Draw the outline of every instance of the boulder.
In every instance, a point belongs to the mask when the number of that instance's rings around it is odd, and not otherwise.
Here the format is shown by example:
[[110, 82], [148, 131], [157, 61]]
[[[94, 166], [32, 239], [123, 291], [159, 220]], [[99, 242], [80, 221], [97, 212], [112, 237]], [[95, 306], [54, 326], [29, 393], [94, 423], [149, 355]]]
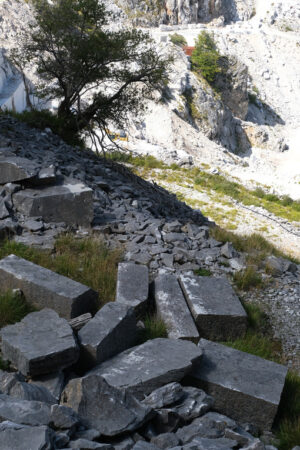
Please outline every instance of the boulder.
[[13, 398], [4, 394], [0, 394], [0, 421], [4, 421], [6, 420], [20, 424], [29, 425], [31, 426], [48, 425], [50, 421], [50, 406], [42, 402], [36, 401], [21, 400]]
[[26, 180], [31, 179], [36, 176], [39, 170], [39, 166], [35, 163], [25, 158], [12, 156], [10, 157], [0, 157], [0, 184], [4, 184], [6, 183]]
[[31, 304], [38, 308], [48, 307], [53, 309], [62, 317], [69, 319], [80, 315], [80, 314], [93, 311], [97, 302], [98, 294], [90, 288], [82, 284], [44, 268], [14, 255], [10, 255], [0, 260], [0, 280], [3, 291], [17, 288], [21, 289], [27, 301]]
[[195, 385], [203, 389], [215, 399], [214, 409], [239, 421], [253, 424], [261, 430], [266, 430], [270, 429], [277, 411], [287, 372], [287, 367], [228, 347], [220, 344], [201, 339], [199, 345], [204, 354], [200, 364], [195, 364], [190, 376], [190, 381]]
[[125, 432], [132, 431], [139, 427], [152, 417], [152, 408], [143, 405], [130, 394], [124, 391], [109, 385], [102, 376], [90, 375], [83, 378], [72, 379], [67, 385], [63, 393], [63, 404], [70, 407], [77, 412], [85, 426], [96, 429], [102, 434], [106, 436], [115, 436]]
[[239, 300], [228, 281], [222, 278], [206, 277], [201, 277], [185, 274], [180, 276], [180, 283], [193, 316], [201, 336], [213, 340], [224, 340], [233, 339], [242, 336], [246, 332], [247, 324], [247, 315]]
[[137, 313], [139, 313], [145, 310], [148, 301], [149, 289], [149, 278], [147, 266], [127, 262], [125, 263], [120, 263], [118, 267], [117, 287], [116, 294], [116, 302], [123, 303], [134, 307]]
[[107, 361], [95, 367], [90, 373], [95, 374], [104, 378], [113, 386], [120, 388], [124, 388], [139, 399], [142, 399], [156, 389], [171, 382], [178, 382], [192, 369], [193, 363], [200, 360], [202, 353], [199, 347], [189, 341], [159, 338], [148, 341], [143, 344], [127, 350]]
[[32, 189], [27, 189], [20, 191], [13, 195], [13, 203], [18, 212], [28, 217], [32, 217], [41, 216], [45, 222], [62, 222], [72, 226], [90, 226], [93, 219], [93, 191], [83, 184], [74, 180], [66, 180], [63, 184], [52, 186], [43, 186]]
[[136, 344], [137, 332], [136, 319], [134, 309], [126, 304], [111, 302], [103, 306], [97, 313], [78, 333], [78, 337], [81, 350], [81, 358], [84, 365], [88, 367], [92, 367]]
[[20, 322], [13, 325], [8, 325], [0, 330], [0, 336], [2, 340], [2, 354], [4, 359], [8, 360], [26, 376], [35, 376], [50, 373], [69, 366], [76, 362], [78, 358], [78, 348], [71, 328], [65, 319], [60, 318], [55, 311], [48, 309], [29, 314]]
[[14, 424], [14, 426], [8, 427], [2, 431], [0, 431], [0, 450], [25, 450], [23, 449], [32, 450], [49, 450], [53, 449], [53, 431], [46, 426], [25, 427], [20, 425]]
[[155, 299], [157, 314], [163, 320], [167, 327], [169, 338], [190, 340], [196, 343], [199, 341], [199, 335], [192, 316], [175, 275], [169, 274], [162, 274], [157, 277], [154, 282]]

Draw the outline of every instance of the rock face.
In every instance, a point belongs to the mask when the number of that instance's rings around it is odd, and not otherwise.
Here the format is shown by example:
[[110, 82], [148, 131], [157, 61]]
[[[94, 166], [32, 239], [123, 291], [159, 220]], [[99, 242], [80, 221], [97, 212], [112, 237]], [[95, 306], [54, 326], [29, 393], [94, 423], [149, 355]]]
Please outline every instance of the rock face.
[[190, 340], [197, 343], [199, 339], [199, 334], [178, 282], [176, 276], [171, 274], [165, 274], [157, 277], [154, 282], [155, 300], [157, 313], [166, 324], [169, 338]]
[[21, 289], [27, 301], [35, 306], [39, 308], [47, 307], [52, 308], [62, 317], [71, 318], [78, 316], [83, 313], [94, 311], [96, 305], [98, 294], [90, 288], [63, 276], [14, 255], [9, 255], [0, 261], [0, 280], [3, 290], [13, 289], [17, 288]]
[[116, 294], [116, 302], [118, 302], [134, 307], [137, 313], [144, 311], [148, 300], [149, 290], [149, 279], [147, 267], [131, 263], [120, 263], [118, 267], [117, 289]]
[[228, 415], [241, 422], [253, 423], [261, 430], [267, 430], [271, 428], [279, 403], [287, 371], [286, 367], [240, 351], [216, 343], [201, 339], [198, 346], [203, 350], [203, 357], [200, 364], [196, 364], [191, 374], [191, 378], [195, 384], [213, 396], [215, 401], [214, 408], [218, 411]]
[[124, 304], [112, 302], [107, 304], [101, 308], [93, 318], [79, 331], [78, 336], [81, 349], [82, 360], [85, 365], [92, 367], [121, 352], [129, 347], [135, 345], [137, 336], [136, 318], [133, 308]]
[[83, 184], [65, 181], [62, 185], [49, 186], [32, 189], [26, 189], [14, 194], [13, 199], [14, 205], [17, 211], [29, 217], [41, 216], [45, 221], [52, 222], [64, 222], [68, 225], [75, 225], [90, 226], [93, 219], [93, 213], [92, 190]]
[[2, 352], [3, 358], [9, 360], [15, 366], [25, 375], [33, 376], [50, 373], [69, 366], [76, 362], [78, 358], [78, 348], [74, 338], [72, 330], [65, 319], [60, 318], [55, 311], [48, 309], [29, 314], [20, 322], [14, 325], [9, 325], [1, 329], [0, 334], [2, 341]]
[[219, 340], [225, 340], [235, 338], [241, 336], [246, 332], [247, 324], [247, 315], [239, 300], [228, 281], [222, 278], [202, 277], [187, 275], [180, 275], [180, 282], [188, 304], [190, 308], [201, 336], [208, 339]]
[[72, 408], [78, 413], [82, 420], [89, 428], [93, 428], [97, 430], [102, 434], [106, 436], [114, 436], [122, 433], [126, 431], [133, 431], [151, 418], [152, 414], [151, 408], [145, 406], [128, 393], [110, 386], [103, 378], [95, 375], [91, 375], [86, 377], [71, 380], [66, 387], [63, 394], [63, 404]]
[[200, 360], [202, 353], [199, 347], [192, 343], [187, 341], [158, 338], [128, 350], [101, 364], [93, 369], [90, 373], [103, 377], [113, 386], [120, 388], [125, 388], [127, 392], [132, 393], [136, 398], [141, 399], [155, 389], [168, 383], [181, 380], [192, 368], [193, 363]]
[[12, 424], [12, 426], [7, 428], [0, 432], [0, 450], [22, 450], [26, 449], [35, 450], [50, 450], [53, 448], [52, 443], [53, 443], [52, 436], [53, 432], [46, 426], [30, 427], [26, 427], [15, 424]]

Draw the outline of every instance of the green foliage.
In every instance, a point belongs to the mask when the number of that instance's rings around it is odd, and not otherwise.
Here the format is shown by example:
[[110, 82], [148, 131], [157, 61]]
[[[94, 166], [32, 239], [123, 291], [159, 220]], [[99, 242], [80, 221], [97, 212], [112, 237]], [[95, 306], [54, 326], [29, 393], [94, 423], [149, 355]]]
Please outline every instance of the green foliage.
[[114, 300], [117, 274], [117, 265], [121, 258], [121, 249], [109, 250], [101, 240], [94, 238], [77, 239], [74, 235], [68, 234], [58, 238], [55, 244], [55, 251], [52, 255], [49, 251], [43, 251], [7, 240], [1, 243], [0, 248], [0, 257], [2, 258], [12, 253], [18, 256], [40, 265], [89, 286], [99, 292], [100, 300], [101, 304]]
[[175, 33], [170, 36], [170, 40], [174, 45], [182, 47], [188, 44], [185, 38], [181, 35], [177, 33]]
[[[41, 82], [38, 91], [39, 96], [48, 99], [61, 99], [58, 109], [58, 117], [64, 121], [64, 127], [67, 133], [91, 132], [96, 125], [103, 137], [108, 135], [109, 123], [123, 130], [130, 112], [137, 116], [145, 110], [145, 98], [151, 98], [155, 89], [163, 89], [167, 79], [167, 67], [171, 58], [167, 59], [157, 53], [155, 44], [149, 35], [137, 29], [123, 29], [116, 31], [108, 30], [107, 25], [113, 18], [111, 13], [106, 10], [103, 2], [95, 0], [31, 0], [35, 23], [20, 37], [20, 41], [10, 53], [10, 58], [22, 72], [29, 65], [35, 64]], [[94, 143], [104, 147], [105, 141], [93, 132]]]
[[168, 337], [167, 329], [165, 324], [162, 319], [155, 315], [149, 316], [148, 314], [144, 320], [144, 322], [145, 328], [140, 330], [140, 340], [139, 338], [140, 343], [146, 342], [148, 340], [154, 339], [159, 337], [166, 338]]
[[256, 95], [252, 93], [248, 93], [248, 95], [249, 103], [252, 104], [256, 105], [257, 101], [257, 97]]
[[10, 364], [8, 361], [4, 361], [1, 357], [0, 355], [0, 370], [5, 370], [6, 372], [9, 368]]
[[206, 276], [208, 277], [212, 275], [211, 271], [207, 270], [209, 269], [200, 268], [195, 270], [194, 269], [194, 274], [198, 276]]
[[193, 70], [200, 73], [209, 83], [214, 83], [216, 76], [221, 70], [218, 64], [218, 62], [220, 55], [217, 50], [217, 48], [213, 38], [208, 32], [202, 31], [198, 36], [193, 53], [191, 57], [192, 67]]
[[283, 390], [279, 407], [275, 422], [275, 426], [276, 436], [279, 440], [279, 450], [289, 450], [300, 443], [300, 377], [296, 372], [289, 371], [287, 375], [285, 385]]
[[235, 273], [233, 279], [236, 286], [240, 289], [244, 291], [248, 291], [252, 288], [257, 288], [262, 286], [262, 280], [261, 275], [257, 272], [256, 268], [252, 266], [248, 266], [246, 269]]
[[4, 327], [4, 326], [18, 322], [28, 314], [34, 310], [28, 305], [23, 297], [10, 291], [8, 291], [0, 295], [0, 328]]

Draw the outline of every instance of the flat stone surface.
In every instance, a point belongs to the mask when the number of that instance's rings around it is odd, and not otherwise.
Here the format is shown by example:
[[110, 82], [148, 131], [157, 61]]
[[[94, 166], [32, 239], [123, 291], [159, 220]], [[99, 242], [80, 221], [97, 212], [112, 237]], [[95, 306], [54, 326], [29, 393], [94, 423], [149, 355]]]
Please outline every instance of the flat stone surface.
[[109, 384], [116, 387], [123, 388], [135, 395], [138, 399], [142, 399], [156, 389], [168, 383], [180, 381], [192, 368], [193, 363], [200, 360], [202, 353], [201, 349], [191, 342], [180, 340], [159, 338], [148, 341], [143, 344], [127, 350], [94, 368], [90, 373], [104, 377]]
[[13, 289], [17, 288], [21, 289], [27, 301], [31, 304], [38, 308], [42, 308], [46, 307], [54, 309], [60, 316], [68, 319], [79, 316], [84, 313], [93, 311], [98, 297], [97, 293], [88, 287], [61, 275], [25, 260], [14, 255], [10, 255], [0, 260], [0, 282], [3, 290]]
[[279, 403], [287, 372], [287, 367], [231, 348], [220, 344], [201, 339], [199, 345], [204, 354], [200, 364], [195, 364], [189, 379], [198, 387], [202, 388], [215, 399], [214, 409], [241, 422], [247, 422], [255, 425], [262, 430], [267, 430], [271, 428]]
[[73, 225], [90, 226], [93, 219], [93, 191], [83, 184], [75, 180], [67, 181], [60, 185], [41, 187], [37, 187], [34, 189], [27, 189], [20, 191], [13, 195], [13, 200], [15, 208], [21, 213], [28, 217], [41, 216], [46, 222], [64, 222], [68, 225]]
[[94, 428], [102, 434], [106, 436], [115, 436], [123, 433], [127, 431], [133, 431], [141, 426], [149, 419], [153, 417], [152, 409], [142, 404], [134, 397], [125, 391], [117, 389], [106, 382], [104, 378], [95, 375], [91, 375], [83, 378], [72, 379], [67, 385], [63, 393], [63, 404], [71, 408], [77, 412], [83, 424], [89, 428]]
[[0, 158], [0, 184], [4, 184], [10, 182], [20, 181], [30, 179], [37, 175], [39, 168], [39, 166], [32, 161], [25, 158], [11, 156], [11, 157]]
[[48, 309], [44, 309], [41, 311], [29, 314], [20, 322], [13, 325], [8, 325], [0, 330], [0, 336], [2, 340], [2, 353], [3, 359], [11, 361], [14, 366], [23, 374], [33, 376], [50, 373], [68, 367], [77, 361], [78, 357], [78, 348], [71, 328], [65, 319], [60, 318], [55, 311]]
[[0, 431], [0, 450], [49, 450], [53, 449], [52, 443], [53, 441], [52, 437], [53, 433], [51, 429], [46, 426], [30, 427], [26, 427], [14, 424], [14, 426], [8, 427], [2, 431]]
[[50, 420], [50, 406], [42, 402], [36, 401], [32, 401], [16, 399], [1, 393], [0, 398], [0, 420], [1, 422], [6, 420], [20, 424], [30, 425], [31, 426], [48, 425]]
[[149, 279], [148, 270], [146, 266], [136, 264], [128, 262], [124, 263], [120, 263], [118, 267], [118, 272], [116, 296], [116, 302], [125, 303], [135, 308], [137, 312], [143, 311], [147, 305], [149, 292]]
[[136, 316], [133, 308], [125, 304], [113, 302], [110, 302], [103, 306], [97, 313], [78, 333], [78, 337], [81, 350], [81, 361], [87, 367], [92, 367], [136, 344], [137, 335]]
[[163, 320], [167, 327], [169, 338], [190, 340], [196, 343], [199, 341], [199, 335], [192, 316], [181, 289], [176, 276], [171, 274], [162, 274], [157, 277], [154, 282], [155, 299], [157, 314]]
[[202, 277], [185, 274], [180, 276], [180, 283], [186, 299], [195, 321], [201, 337], [214, 340], [224, 340], [233, 339], [241, 336], [246, 332], [247, 324], [247, 315], [238, 298], [228, 281], [224, 278], [206, 277]]

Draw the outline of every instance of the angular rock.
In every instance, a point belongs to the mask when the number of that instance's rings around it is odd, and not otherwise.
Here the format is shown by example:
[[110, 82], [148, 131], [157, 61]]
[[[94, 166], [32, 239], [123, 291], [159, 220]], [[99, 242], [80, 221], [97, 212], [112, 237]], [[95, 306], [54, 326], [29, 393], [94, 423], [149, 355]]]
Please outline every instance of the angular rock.
[[25, 427], [21, 427], [17, 425], [15, 427], [7, 428], [0, 432], [0, 450], [44, 450], [49, 450], [53, 449], [53, 433], [51, 429], [46, 426]]
[[26, 180], [31, 179], [38, 173], [39, 167], [36, 163], [25, 158], [16, 157], [12, 157], [0, 158], [0, 184], [4, 184], [9, 182], [13, 182]]
[[81, 350], [81, 359], [85, 367], [92, 367], [98, 364], [132, 346], [136, 343], [137, 333], [136, 318], [134, 309], [126, 304], [111, 302], [103, 306], [97, 313], [78, 333], [78, 337]]
[[154, 282], [155, 299], [157, 314], [163, 320], [167, 327], [169, 338], [190, 340], [196, 343], [199, 341], [199, 334], [178, 282], [176, 276], [171, 274], [162, 274], [157, 277]]
[[68, 321], [69, 325], [70, 325], [74, 332], [77, 332], [82, 328], [92, 319], [92, 315], [89, 313], [85, 313], [72, 319]]
[[93, 205], [92, 190], [83, 184], [77, 182], [75, 185], [75, 180], [67, 181], [60, 185], [42, 187], [38, 187], [34, 189], [27, 189], [20, 191], [13, 195], [13, 203], [18, 212], [28, 217], [41, 216], [45, 222], [64, 222], [68, 225], [86, 226], [89, 227], [93, 219]]
[[188, 422], [196, 418], [205, 414], [212, 407], [214, 402], [212, 397], [208, 396], [203, 390], [187, 386], [183, 390], [183, 397], [174, 405], [169, 406], [168, 410], [169, 409], [178, 415], [184, 422]]
[[148, 270], [145, 266], [132, 263], [120, 263], [118, 267], [117, 289], [116, 294], [116, 302], [123, 303], [134, 307], [137, 313], [139, 313], [145, 310], [148, 301], [149, 289], [149, 281]]
[[173, 433], [164, 433], [152, 438], [151, 443], [158, 447], [158, 448], [163, 449], [171, 448], [176, 446], [179, 445], [179, 440], [175, 434]]
[[5, 200], [2, 198], [0, 198], [0, 218], [1, 220], [6, 218], [9, 217], [10, 214], [5, 203]]
[[76, 412], [74, 411], [70, 408], [65, 406], [59, 405], [52, 405], [51, 410], [51, 418], [50, 416], [51, 426], [57, 429], [61, 429], [61, 430], [74, 428], [78, 423], [79, 425], [79, 418]]
[[70, 318], [76, 317], [84, 313], [94, 311], [98, 296], [98, 294], [90, 288], [82, 284], [18, 257], [14, 255], [10, 255], [0, 260], [0, 282], [3, 290], [13, 289], [17, 288], [21, 289], [27, 301], [31, 304], [38, 308], [42, 308], [46, 307], [54, 309], [61, 317]]
[[59, 372], [43, 375], [39, 377], [32, 380], [31, 380], [30, 384], [33, 385], [43, 388], [50, 392], [53, 397], [55, 398], [56, 402], [59, 402], [60, 398], [64, 385], [64, 375], [62, 371], [59, 371]]
[[95, 442], [85, 439], [77, 439], [77, 440], [69, 442], [69, 447], [73, 449], [80, 450], [109, 450], [113, 449], [112, 445]]
[[215, 340], [224, 340], [233, 339], [242, 336], [246, 332], [247, 324], [247, 315], [239, 300], [228, 281], [222, 278], [206, 277], [201, 277], [184, 274], [180, 276], [180, 283], [200, 334], [204, 338]]
[[193, 441], [191, 441], [190, 446], [190, 447], [187, 446], [186, 448], [201, 450], [226, 450], [235, 449], [237, 445], [237, 442], [226, 438], [212, 439], [200, 437], [195, 437]]
[[190, 376], [190, 380], [196, 385], [212, 396], [215, 400], [214, 409], [241, 422], [247, 422], [257, 426], [261, 431], [270, 429], [277, 411], [287, 371], [285, 366], [216, 343], [201, 339], [198, 345], [204, 352], [201, 364], [196, 364]]
[[154, 391], [141, 402], [155, 409], [158, 409], [166, 407], [175, 403], [179, 401], [184, 397], [184, 393], [183, 388], [179, 383], [173, 382], [159, 388]]
[[48, 425], [50, 420], [50, 406], [42, 402], [36, 401], [32, 401], [15, 399], [11, 397], [1, 393], [0, 398], [0, 421], [4, 421], [6, 420], [20, 424], [30, 425], [31, 426]]
[[151, 443], [149, 443], [145, 441], [140, 441], [136, 443], [132, 449], [137, 450], [159, 450], [159, 447]]
[[13, 325], [8, 325], [0, 330], [0, 335], [2, 339], [2, 352], [3, 358], [12, 362], [26, 377], [28, 375], [33, 376], [53, 372], [71, 365], [77, 361], [78, 357], [78, 348], [74, 338], [72, 330], [65, 319], [60, 318], [55, 311], [48, 309], [29, 314], [20, 322]]
[[103, 377], [111, 385], [120, 388], [124, 388], [139, 399], [142, 399], [156, 389], [171, 382], [180, 381], [192, 368], [193, 363], [200, 360], [202, 353], [199, 347], [189, 341], [159, 338], [148, 341], [143, 344], [127, 350], [94, 368], [90, 373]]
[[101, 376], [91, 375], [83, 378], [79, 378], [71, 380], [66, 387], [63, 394], [63, 404], [70, 407], [77, 412], [83, 422], [87, 427], [96, 429], [102, 434], [106, 436], [115, 436], [125, 432], [135, 430], [152, 417], [152, 412], [151, 408], [144, 406], [130, 394], [109, 385]]

